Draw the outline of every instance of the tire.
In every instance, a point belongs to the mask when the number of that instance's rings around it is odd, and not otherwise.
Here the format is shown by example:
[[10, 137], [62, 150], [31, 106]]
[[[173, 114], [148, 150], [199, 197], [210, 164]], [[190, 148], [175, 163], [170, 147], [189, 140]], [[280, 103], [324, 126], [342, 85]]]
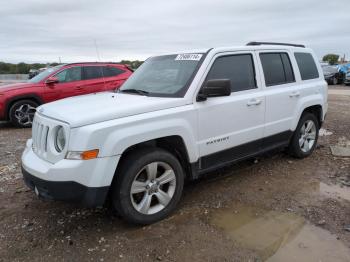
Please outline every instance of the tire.
[[[311, 113], [304, 113], [300, 119], [296, 129], [293, 135], [288, 148], [288, 152], [293, 156], [297, 158], [303, 158], [307, 157], [312, 154], [316, 146], [318, 138], [319, 130], [319, 124], [317, 119], [315, 115]], [[305, 130], [310, 128], [310, 130]]]
[[[159, 148], [144, 148], [131, 153], [125, 157], [117, 170], [115, 180], [112, 186], [112, 203], [113, 207], [121, 217], [130, 223], [144, 225], [151, 224], [163, 219], [169, 215], [175, 208], [181, 197], [184, 183], [184, 171], [178, 159], [169, 152]], [[135, 193], [131, 193], [132, 187]], [[154, 179], [153, 183], [150, 181]], [[164, 204], [161, 203], [160, 198]]]
[[23, 128], [28, 128], [32, 126], [32, 123], [36, 109], [39, 105], [37, 103], [31, 100], [21, 100], [16, 102], [15, 102], [11, 107], [9, 111], [9, 119], [12, 124], [16, 127]]
[[338, 80], [335, 76], [332, 80], [332, 85], [337, 85], [338, 84]]

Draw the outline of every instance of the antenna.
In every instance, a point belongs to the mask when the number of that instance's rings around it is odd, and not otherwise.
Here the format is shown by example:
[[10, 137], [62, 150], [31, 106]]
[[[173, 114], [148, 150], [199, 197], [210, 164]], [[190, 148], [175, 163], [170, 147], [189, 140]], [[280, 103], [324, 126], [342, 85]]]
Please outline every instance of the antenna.
[[[96, 39], [94, 39], [94, 43], [96, 51], [96, 53], [99, 63], [100, 61], [101, 63], [100, 58], [99, 52]], [[104, 68], [100, 67], [101, 73], [104, 83], [105, 86], [106, 82], [105, 84], [105, 78], [104, 74], [103, 69]]]
[[94, 43], [96, 51], [97, 58], [100, 63], [100, 57], [98, 48], [96, 39], [94, 39]]

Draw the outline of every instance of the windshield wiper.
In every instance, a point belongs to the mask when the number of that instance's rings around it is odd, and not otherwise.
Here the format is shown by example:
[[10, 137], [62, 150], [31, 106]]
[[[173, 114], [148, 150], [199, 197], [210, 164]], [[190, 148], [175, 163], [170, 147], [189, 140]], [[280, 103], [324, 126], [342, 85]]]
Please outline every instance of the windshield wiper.
[[149, 92], [144, 90], [136, 89], [126, 89], [120, 90], [119, 88], [119, 92], [128, 93], [134, 93], [146, 96], [150, 95], [149, 94]]

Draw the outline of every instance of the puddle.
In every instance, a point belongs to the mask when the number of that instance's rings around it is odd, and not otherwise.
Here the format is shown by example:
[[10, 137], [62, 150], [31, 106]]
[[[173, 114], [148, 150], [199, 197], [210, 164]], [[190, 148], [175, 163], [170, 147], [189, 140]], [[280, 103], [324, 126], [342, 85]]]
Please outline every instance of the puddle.
[[321, 182], [319, 183], [312, 183], [311, 185], [311, 189], [316, 193], [325, 196], [329, 198], [340, 199], [342, 199], [350, 201], [350, 187], [342, 187], [338, 185], [329, 185]]
[[321, 228], [312, 225], [308, 223], [301, 217], [296, 214], [261, 210], [249, 207], [240, 207], [235, 210], [219, 210], [211, 219], [211, 223], [222, 230], [234, 241], [243, 247], [255, 251], [265, 261], [330, 261], [335, 262], [350, 261], [350, 250], [339, 240], [329, 232]]
[[314, 192], [315, 193], [319, 195], [324, 196], [330, 198], [338, 199], [342, 199], [350, 201], [350, 187], [338, 185], [338, 184], [329, 185], [325, 183], [321, 182], [313, 182], [305, 187], [305, 190]]
[[330, 146], [332, 154], [335, 156], [346, 157], [350, 157], [350, 140], [349, 140], [345, 137], [340, 137], [338, 140], [337, 144], [335, 145]]

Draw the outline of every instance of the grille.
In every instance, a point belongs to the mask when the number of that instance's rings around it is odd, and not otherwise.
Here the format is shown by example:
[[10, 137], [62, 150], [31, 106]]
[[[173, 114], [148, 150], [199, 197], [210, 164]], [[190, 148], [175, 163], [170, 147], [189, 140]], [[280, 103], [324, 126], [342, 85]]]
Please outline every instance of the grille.
[[36, 121], [33, 122], [32, 131], [33, 147], [34, 151], [37, 155], [42, 156], [47, 152], [47, 144], [49, 129], [49, 127]]

